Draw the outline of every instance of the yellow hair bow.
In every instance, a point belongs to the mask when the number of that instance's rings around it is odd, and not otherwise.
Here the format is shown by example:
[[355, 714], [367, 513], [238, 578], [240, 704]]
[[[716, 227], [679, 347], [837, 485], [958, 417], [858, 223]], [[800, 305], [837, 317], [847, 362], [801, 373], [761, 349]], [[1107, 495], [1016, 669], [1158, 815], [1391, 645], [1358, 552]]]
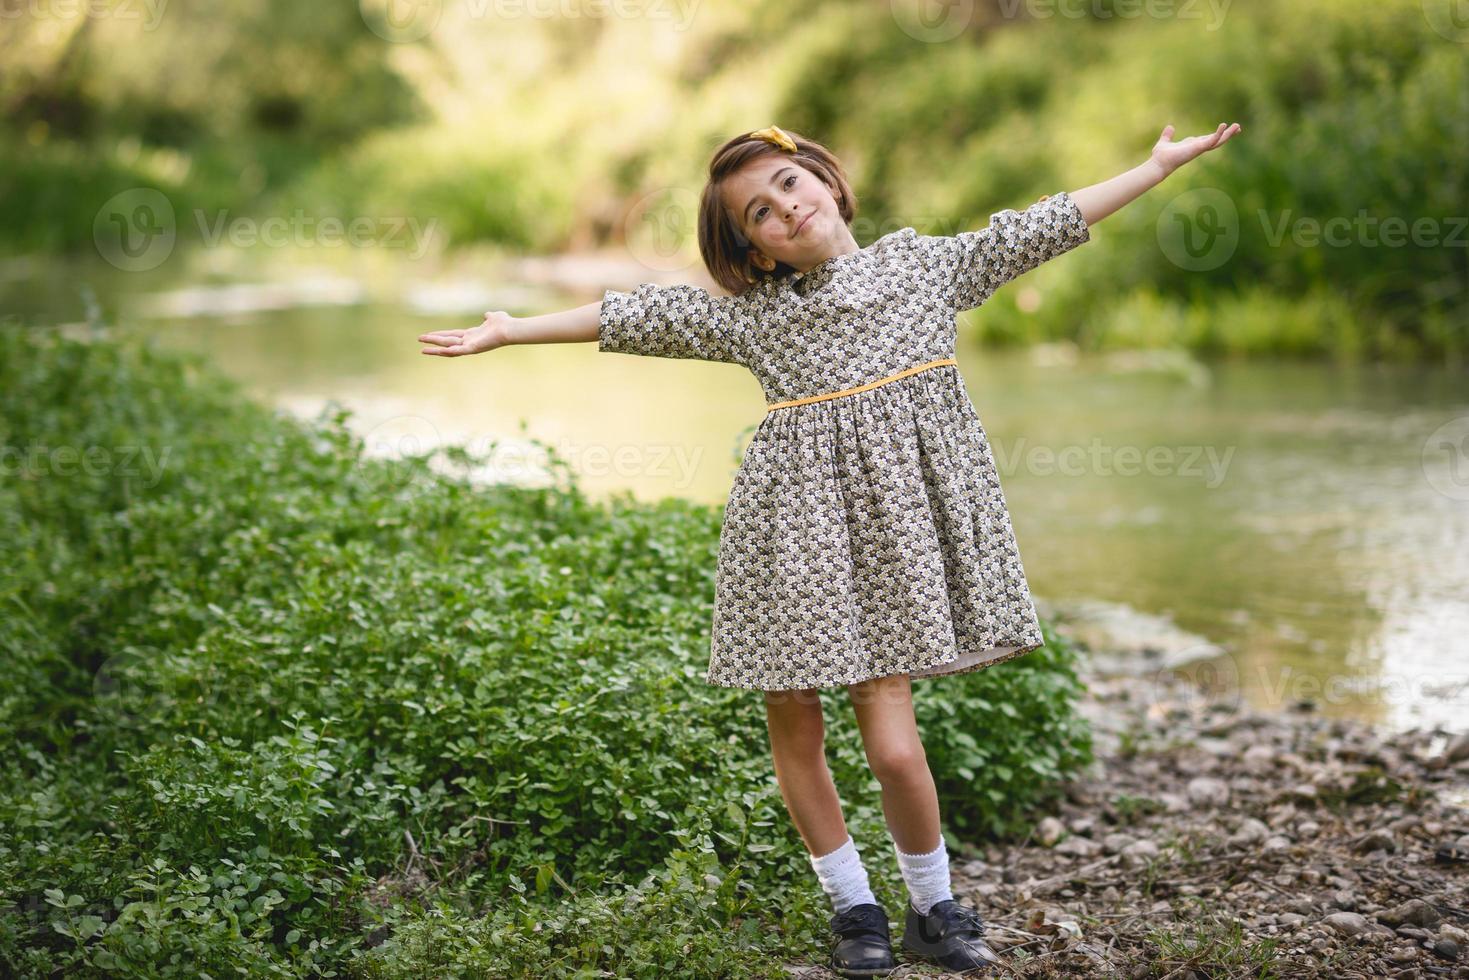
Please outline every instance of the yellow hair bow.
[[764, 129], [749, 133], [749, 138], [760, 139], [778, 146], [792, 153], [797, 152], [797, 145], [791, 137], [777, 126], [772, 125]]

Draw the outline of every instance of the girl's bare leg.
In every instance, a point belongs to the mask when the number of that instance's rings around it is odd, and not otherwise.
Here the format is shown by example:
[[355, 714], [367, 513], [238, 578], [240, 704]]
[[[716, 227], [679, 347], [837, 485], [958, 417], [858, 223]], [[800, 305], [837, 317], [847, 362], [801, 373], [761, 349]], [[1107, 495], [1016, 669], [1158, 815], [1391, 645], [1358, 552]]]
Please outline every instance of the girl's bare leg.
[[939, 810], [936, 789], [916, 725], [911, 698], [910, 676], [905, 674], [877, 678], [848, 686], [848, 692], [854, 707], [869, 766], [882, 787], [882, 802], [889, 831], [898, 847], [906, 854], [924, 854], [934, 851], [940, 843]]
[[824, 722], [818, 692], [813, 689], [800, 691], [766, 691], [765, 696], [768, 729], [777, 780], [787, 808], [810, 853], [815, 856], [826, 855], [843, 845], [849, 836], [836, 789], [824, 753]]

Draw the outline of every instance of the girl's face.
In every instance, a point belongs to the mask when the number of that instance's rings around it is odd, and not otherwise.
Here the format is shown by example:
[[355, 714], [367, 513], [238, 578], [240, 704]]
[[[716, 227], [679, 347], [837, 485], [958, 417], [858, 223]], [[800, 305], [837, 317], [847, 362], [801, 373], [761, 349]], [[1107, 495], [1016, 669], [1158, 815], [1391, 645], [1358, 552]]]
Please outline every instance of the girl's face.
[[721, 192], [725, 208], [751, 244], [751, 262], [769, 272], [778, 260], [802, 272], [832, 256], [856, 250], [856, 244], [827, 185], [784, 153], [759, 156], [726, 179]]

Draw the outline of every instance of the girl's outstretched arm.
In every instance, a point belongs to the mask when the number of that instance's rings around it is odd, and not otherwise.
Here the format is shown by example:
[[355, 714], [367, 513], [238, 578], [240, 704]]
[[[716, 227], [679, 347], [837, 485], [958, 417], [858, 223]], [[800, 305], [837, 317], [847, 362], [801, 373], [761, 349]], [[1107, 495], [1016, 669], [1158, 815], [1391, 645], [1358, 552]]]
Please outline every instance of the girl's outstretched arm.
[[475, 328], [431, 332], [418, 336], [419, 342], [431, 345], [422, 349], [422, 354], [453, 357], [489, 351], [512, 344], [578, 342], [597, 341], [601, 300], [560, 312], [521, 318], [512, 317], [503, 311], [488, 311], [483, 322]]
[[1200, 155], [1223, 144], [1241, 129], [1239, 124], [1222, 124], [1210, 135], [1190, 137], [1176, 142], [1170, 141], [1174, 128], [1171, 124], [1165, 127], [1147, 162], [1108, 180], [1073, 191], [1069, 195], [1081, 212], [1089, 227], [1129, 203], [1157, 184], [1179, 167]]

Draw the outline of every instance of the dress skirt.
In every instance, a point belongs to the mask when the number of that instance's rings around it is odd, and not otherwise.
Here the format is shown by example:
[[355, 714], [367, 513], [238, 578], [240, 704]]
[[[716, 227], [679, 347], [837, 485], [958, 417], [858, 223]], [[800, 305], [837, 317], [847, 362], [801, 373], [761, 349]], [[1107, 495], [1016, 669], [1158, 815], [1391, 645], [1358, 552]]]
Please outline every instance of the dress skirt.
[[927, 677], [965, 673], [1001, 662], [1042, 646], [1042, 636], [989, 442], [956, 366], [948, 362], [856, 392], [771, 410], [757, 427], [733, 481], [721, 528], [708, 683], [769, 691], [842, 686], [893, 674]]

